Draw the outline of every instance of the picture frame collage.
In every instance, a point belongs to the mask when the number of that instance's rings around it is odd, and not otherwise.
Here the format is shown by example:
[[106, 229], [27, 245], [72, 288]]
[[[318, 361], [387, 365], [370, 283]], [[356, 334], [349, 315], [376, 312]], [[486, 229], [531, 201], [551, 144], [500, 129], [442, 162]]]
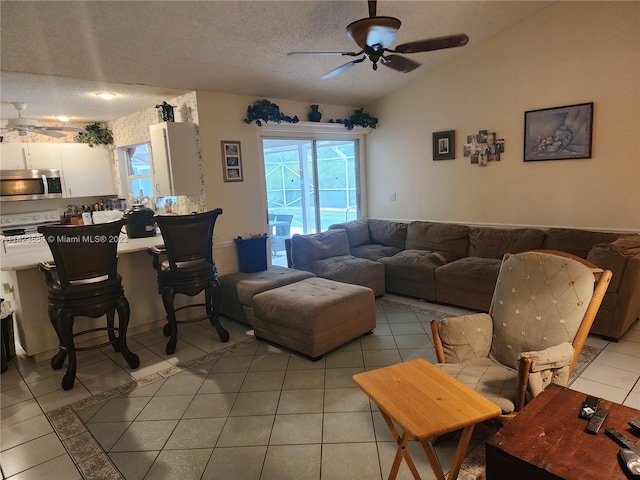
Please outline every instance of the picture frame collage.
[[498, 139], [496, 133], [485, 130], [479, 130], [477, 134], [468, 135], [466, 143], [464, 145], [464, 157], [470, 157], [470, 164], [476, 164], [479, 166], [487, 166], [489, 162], [495, 162], [500, 161], [500, 156], [504, 151], [504, 139]]
[[223, 170], [223, 176], [224, 182], [242, 182], [243, 180], [242, 162], [241, 155], [241, 145], [239, 141], [221, 141], [222, 164]]

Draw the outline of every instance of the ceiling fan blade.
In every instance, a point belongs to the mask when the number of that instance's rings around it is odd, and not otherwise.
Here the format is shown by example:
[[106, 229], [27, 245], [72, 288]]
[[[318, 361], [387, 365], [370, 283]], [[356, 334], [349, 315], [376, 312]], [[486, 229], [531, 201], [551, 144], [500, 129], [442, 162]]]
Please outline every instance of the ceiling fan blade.
[[347, 33], [363, 50], [368, 46], [372, 46], [378, 44], [384, 48], [388, 48], [394, 40], [401, 23], [397, 18], [389, 17], [379, 17], [370, 17], [361, 19], [353, 22], [346, 27]]
[[66, 136], [64, 135], [66, 134], [55, 131], [48, 130], [45, 128], [36, 128], [38, 129], [33, 129], [25, 131], [28, 133], [31, 133], [43, 135], [55, 138], [60, 138]]
[[360, 52], [290, 52], [286, 55], [297, 56], [307, 55], [322, 56], [357, 56], [363, 53], [362, 51]]
[[332, 70], [320, 78], [325, 79], [333, 77], [349, 69], [355, 65], [355, 64], [360, 63], [367, 57], [363, 56], [362, 58], [342, 65]]
[[445, 36], [405, 43], [397, 46], [393, 51], [397, 53], [413, 53], [437, 50], [442, 49], [458, 47], [466, 45], [470, 38], [465, 34], [458, 34], [454, 35]]
[[368, 4], [369, 14], [370, 17], [375, 17], [376, 15], [377, 4], [377, 0], [368, 0]]
[[422, 64], [419, 63], [399, 55], [384, 55], [380, 60], [382, 64], [395, 70], [400, 71], [406, 73], [410, 72], [417, 68]]
[[45, 126], [41, 126], [43, 127], [38, 127], [44, 129], [48, 131], [69, 132], [81, 133], [85, 131], [83, 128], [75, 127], [61, 127]]

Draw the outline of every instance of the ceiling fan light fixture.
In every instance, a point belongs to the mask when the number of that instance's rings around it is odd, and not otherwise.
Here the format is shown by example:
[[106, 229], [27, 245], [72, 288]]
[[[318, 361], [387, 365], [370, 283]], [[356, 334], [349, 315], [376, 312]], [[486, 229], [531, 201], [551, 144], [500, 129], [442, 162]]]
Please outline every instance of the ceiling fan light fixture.
[[[367, 45], [372, 46], [373, 43], [380, 43], [385, 48], [389, 47], [394, 40], [401, 23], [399, 19], [393, 17], [381, 16], [363, 18], [355, 21], [349, 24], [346, 28], [347, 33], [363, 50]], [[379, 37], [380, 42], [368, 42], [371, 32], [375, 37]]]

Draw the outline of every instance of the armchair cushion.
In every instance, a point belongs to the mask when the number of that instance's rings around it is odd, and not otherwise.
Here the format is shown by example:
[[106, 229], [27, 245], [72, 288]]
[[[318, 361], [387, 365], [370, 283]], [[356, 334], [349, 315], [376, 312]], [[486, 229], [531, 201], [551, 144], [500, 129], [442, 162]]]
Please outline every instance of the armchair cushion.
[[449, 364], [447, 363], [436, 365], [443, 371], [463, 383], [500, 407], [505, 414], [515, 411], [515, 395], [517, 383], [517, 371], [506, 367], [495, 362], [486, 357], [470, 360], [465, 362]]
[[569, 370], [569, 364], [571, 363], [574, 353], [574, 349], [572, 345], [566, 341], [560, 344], [553, 346], [541, 351], [525, 352], [521, 353], [520, 358], [526, 357], [532, 360], [529, 375], [529, 380], [527, 389], [531, 397], [535, 397], [551, 383], [555, 383], [564, 386], [568, 384]]
[[457, 363], [479, 358], [485, 358], [488, 356], [492, 339], [493, 325], [491, 317], [485, 313], [455, 317], [446, 318], [438, 324], [438, 333], [443, 345], [446, 363]]
[[520, 352], [536, 350], [541, 346], [546, 348], [566, 342], [572, 342], [577, 332], [593, 294], [594, 278], [590, 269], [576, 261], [566, 258], [561, 261], [550, 261], [551, 255], [532, 252], [528, 255], [512, 255], [502, 265], [493, 300], [494, 338], [491, 349], [491, 354], [498, 362], [517, 370]]

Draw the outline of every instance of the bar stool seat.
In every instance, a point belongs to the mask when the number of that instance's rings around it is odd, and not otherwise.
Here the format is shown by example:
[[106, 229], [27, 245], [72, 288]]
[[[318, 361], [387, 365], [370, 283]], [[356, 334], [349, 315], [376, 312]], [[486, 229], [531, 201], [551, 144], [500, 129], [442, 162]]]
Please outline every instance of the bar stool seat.
[[[164, 246], [150, 247], [147, 252], [153, 256], [153, 266], [156, 271], [158, 287], [167, 315], [167, 322], [163, 328], [163, 333], [170, 338], [166, 348], [166, 354], [171, 355], [175, 352], [177, 344], [177, 324], [182, 323], [191, 323], [208, 318], [223, 343], [229, 341], [229, 332], [219, 323], [219, 315], [221, 295], [221, 287], [212, 253], [213, 243], [213, 231], [217, 217], [222, 213], [222, 209], [216, 209], [205, 213], [184, 215], [156, 215], [154, 218], [163, 236]], [[205, 290], [205, 303], [190, 304], [175, 308], [174, 303], [176, 293], [191, 296], [197, 295]], [[206, 315], [178, 321], [176, 315], [179, 311], [194, 307], [205, 307]]]

